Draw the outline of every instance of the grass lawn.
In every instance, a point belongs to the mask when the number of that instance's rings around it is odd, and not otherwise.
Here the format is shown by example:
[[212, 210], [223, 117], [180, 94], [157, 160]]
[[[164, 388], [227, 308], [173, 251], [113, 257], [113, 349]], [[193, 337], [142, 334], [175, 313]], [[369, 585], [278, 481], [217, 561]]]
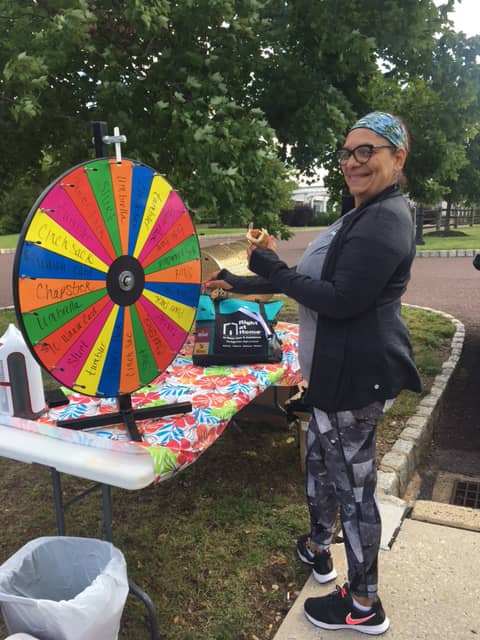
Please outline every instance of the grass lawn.
[[417, 251], [428, 250], [470, 249], [480, 249], [480, 225], [476, 225], [472, 227], [460, 227], [456, 229], [451, 228], [451, 232], [459, 235], [452, 235], [444, 237], [440, 235], [432, 235], [436, 232], [430, 231], [423, 232], [424, 245], [417, 245]]
[[[198, 461], [177, 476], [156, 486], [133, 492], [113, 488], [114, 541], [126, 556], [130, 577], [150, 595], [159, 615], [161, 638], [171, 640], [268, 640], [272, 638], [309, 574], [309, 570], [297, 560], [294, 547], [296, 537], [307, 530], [308, 523], [296, 430], [279, 419], [247, 418], [238, 418]], [[0, 541], [0, 564], [30, 539], [56, 533], [49, 469], [41, 466], [24, 464], [0, 458], [0, 499], [2, 519], [2, 535]], [[447, 355], [454, 329], [449, 320], [430, 312], [405, 307], [404, 315], [411, 332], [415, 354], [427, 392]], [[101, 496], [95, 492], [81, 502], [75, 503], [66, 515], [67, 535], [102, 537], [100, 513]], [[384, 417], [379, 432], [379, 457], [389, 449], [419, 400], [416, 394], [403, 393]], [[129, 596], [123, 619], [120, 640], [142, 640], [150, 637], [145, 607], [135, 598]], [[90, 484], [65, 475], [63, 485], [67, 500]], [[289, 302], [281, 312], [283, 319], [296, 320], [296, 304]], [[0, 336], [14, 317], [13, 312], [0, 312]]]
[[16, 248], [16, 247], [18, 240], [19, 234], [13, 234], [9, 235], [0, 235], [0, 249], [7, 249]]

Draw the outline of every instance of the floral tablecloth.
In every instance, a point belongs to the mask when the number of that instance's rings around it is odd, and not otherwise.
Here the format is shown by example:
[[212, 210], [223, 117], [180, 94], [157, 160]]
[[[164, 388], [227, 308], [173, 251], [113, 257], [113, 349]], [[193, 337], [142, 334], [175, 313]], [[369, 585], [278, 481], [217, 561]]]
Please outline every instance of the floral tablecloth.
[[133, 408], [148, 407], [180, 402], [192, 402], [192, 413], [139, 421], [137, 425], [144, 442], [130, 442], [123, 424], [99, 428], [94, 431], [79, 431], [56, 427], [56, 421], [118, 411], [116, 398], [103, 399], [70, 393], [68, 405], [50, 411], [35, 421], [23, 421], [26, 429], [79, 444], [111, 449], [134, 454], [146, 449], [153, 456], [156, 482], [165, 479], [195, 461], [222, 433], [233, 416], [272, 385], [293, 386], [301, 381], [297, 354], [298, 324], [278, 323], [276, 330], [282, 342], [283, 360], [278, 364], [270, 364], [205, 367], [194, 366], [191, 359], [193, 340], [191, 335], [173, 362], [156, 380], [132, 395]]

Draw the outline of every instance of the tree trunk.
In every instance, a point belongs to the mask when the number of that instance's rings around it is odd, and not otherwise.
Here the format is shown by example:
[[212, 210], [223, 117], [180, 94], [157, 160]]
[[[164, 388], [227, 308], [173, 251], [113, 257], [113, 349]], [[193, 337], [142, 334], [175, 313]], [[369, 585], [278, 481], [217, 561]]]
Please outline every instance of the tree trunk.
[[415, 214], [415, 224], [416, 234], [415, 241], [416, 245], [424, 245], [425, 243], [423, 236], [424, 209], [423, 204], [420, 204], [414, 208]]
[[450, 230], [451, 208], [452, 203], [451, 202], [450, 198], [447, 199], [447, 204], [445, 218], [444, 224], [443, 235], [448, 235]]

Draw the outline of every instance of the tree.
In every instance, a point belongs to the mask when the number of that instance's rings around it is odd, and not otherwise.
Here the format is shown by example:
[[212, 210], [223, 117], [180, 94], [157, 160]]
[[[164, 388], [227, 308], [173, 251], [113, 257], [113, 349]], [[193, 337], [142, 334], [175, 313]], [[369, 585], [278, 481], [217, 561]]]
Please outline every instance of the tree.
[[468, 149], [480, 131], [480, 68], [477, 62], [480, 51], [480, 38], [467, 38], [464, 34], [445, 29], [438, 41], [433, 52], [431, 64], [422, 79], [410, 84], [401, 94], [402, 111], [409, 114], [408, 118], [416, 149], [408, 166], [409, 188], [411, 196], [421, 203], [435, 204], [442, 200], [447, 202], [447, 214], [445, 218], [444, 233], [449, 234], [451, 208], [453, 203], [463, 201], [468, 191], [465, 176], [473, 176], [468, 166], [473, 158]]
[[[402, 118], [408, 128], [411, 139], [411, 150], [405, 167], [408, 194], [414, 201], [433, 206], [444, 200], [453, 202], [457, 199], [463, 199], [463, 190], [468, 182], [464, 179], [460, 180], [462, 175], [472, 175], [468, 170], [469, 161], [468, 148], [480, 129], [480, 68], [477, 61], [480, 54], [480, 38], [468, 38], [463, 34], [452, 31], [447, 24], [435, 39], [429, 55], [425, 52], [408, 67], [401, 64], [383, 70], [382, 74], [372, 75], [359, 91], [372, 107], [394, 113]], [[329, 184], [338, 191], [341, 184], [337, 171], [329, 174]]]
[[153, 0], [149, 2], [102, 0], [92, 4], [84, 0], [39, 0], [14, 6], [10, 1], [0, 3], [6, 34], [7, 45], [2, 53], [2, 127], [12, 149], [12, 157], [2, 159], [6, 193], [14, 189], [21, 176], [34, 176], [33, 191], [69, 166], [92, 155], [90, 125], [91, 120], [107, 120], [128, 135], [127, 155], [152, 165], [167, 177], [179, 191], [199, 222], [204, 217], [224, 223], [245, 224], [253, 219], [258, 226], [268, 226], [272, 232], [282, 228], [277, 213], [288, 203], [291, 187], [284, 164], [278, 159], [276, 135], [258, 108], [241, 105], [229, 88], [225, 73], [230, 69], [235, 84], [234, 59], [253, 38], [253, 26], [258, 19], [255, 0], [211, 2]]
[[480, 200], [480, 133], [468, 142], [466, 149], [466, 156], [467, 162], [461, 169], [455, 186], [452, 185], [452, 191], [454, 190], [454, 202], [478, 207]]
[[[21, 3], [0, 0], [0, 18], [4, 33], [0, 62], [3, 73], [0, 79], [1, 131], [11, 153], [0, 159], [5, 194], [10, 194], [22, 183], [34, 193], [64, 169], [92, 155], [90, 121], [107, 120], [129, 136], [125, 154], [150, 164], [166, 175], [191, 207], [196, 220], [210, 219], [225, 223], [243, 224], [253, 219], [256, 225], [282, 230], [277, 213], [288, 205], [290, 185], [286, 168], [312, 174], [319, 165], [332, 166], [332, 150], [338, 145], [350, 125], [360, 114], [389, 105], [408, 119], [418, 89], [429, 86], [434, 75], [432, 52], [446, 61], [449, 47], [442, 53], [436, 39], [454, 0], [438, 10], [432, 0], [321, 0], [148, 0], [95, 0], [25, 0]], [[420, 99], [425, 114], [447, 92], [432, 88]], [[11, 195], [0, 196], [0, 214], [4, 215]], [[435, 178], [431, 191], [439, 193], [443, 183]], [[339, 185], [338, 168], [330, 180]], [[457, 153], [454, 139], [450, 158]]]
[[[394, 78], [393, 84], [402, 83], [409, 74], [414, 76], [430, 57], [436, 34], [445, 19], [445, 10], [439, 11], [432, 0], [341, 0], [323, 0], [319, 3], [308, 0], [271, 0], [264, 4], [263, 21], [259, 35], [265, 55], [256, 60], [252, 93], [254, 101], [262, 109], [281, 142], [284, 160], [304, 172], [314, 171], [320, 165], [329, 164], [332, 149], [342, 140], [348, 127], [359, 116], [371, 110], [380, 108], [389, 77]], [[373, 93], [364, 89], [368, 86], [377, 90]]]

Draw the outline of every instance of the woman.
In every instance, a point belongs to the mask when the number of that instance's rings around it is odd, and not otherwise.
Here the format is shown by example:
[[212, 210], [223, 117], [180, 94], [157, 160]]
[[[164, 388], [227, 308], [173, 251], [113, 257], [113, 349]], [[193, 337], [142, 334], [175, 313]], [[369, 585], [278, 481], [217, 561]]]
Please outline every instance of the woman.
[[406, 289], [415, 252], [413, 225], [409, 206], [397, 186], [409, 149], [408, 133], [400, 120], [387, 112], [372, 112], [354, 124], [337, 156], [348, 188], [356, 206], [318, 236], [307, 248], [297, 267], [290, 268], [270, 249], [249, 248], [249, 267], [257, 276], [242, 278], [223, 270], [205, 284], [208, 289], [221, 287], [239, 292], [283, 292], [299, 302], [299, 355], [302, 374], [309, 385], [305, 399], [313, 408], [306, 444], [306, 489], [311, 525], [310, 532], [297, 539], [297, 552], [301, 560], [313, 566], [314, 577], [322, 584], [336, 578], [329, 550], [339, 506], [348, 565], [349, 584], [324, 597], [308, 598], [304, 604], [306, 617], [315, 625], [327, 629], [353, 628], [372, 635], [384, 633], [390, 624], [377, 593], [377, 563], [381, 532], [380, 517], [376, 502], [375, 431], [386, 401], [393, 399], [402, 389], [421, 390], [420, 379], [413, 360], [407, 329], [400, 315], [401, 297]]

